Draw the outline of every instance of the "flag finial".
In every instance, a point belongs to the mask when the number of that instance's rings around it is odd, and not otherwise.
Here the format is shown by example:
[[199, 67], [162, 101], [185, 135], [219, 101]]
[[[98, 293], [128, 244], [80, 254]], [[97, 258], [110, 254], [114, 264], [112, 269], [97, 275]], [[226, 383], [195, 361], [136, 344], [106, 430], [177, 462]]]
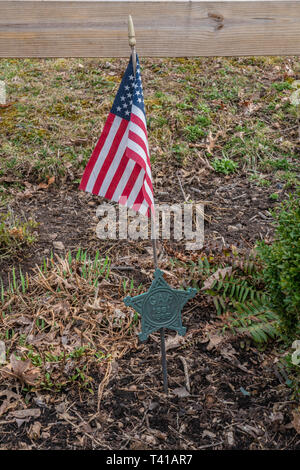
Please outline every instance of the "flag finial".
[[134, 28], [133, 21], [131, 15], [129, 15], [128, 18], [128, 33], [129, 43], [130, 47], [134, 47], [136, 45], [136, 41]]
[[136, 48], [135, 50], [136, 42], [134, 27], [133, 22], [131, 15], [129, 15], [128, 18], [128, 32], [129, 44], [131, 48], [132, 52], [133, 70], [135, 76], [136, 73]]

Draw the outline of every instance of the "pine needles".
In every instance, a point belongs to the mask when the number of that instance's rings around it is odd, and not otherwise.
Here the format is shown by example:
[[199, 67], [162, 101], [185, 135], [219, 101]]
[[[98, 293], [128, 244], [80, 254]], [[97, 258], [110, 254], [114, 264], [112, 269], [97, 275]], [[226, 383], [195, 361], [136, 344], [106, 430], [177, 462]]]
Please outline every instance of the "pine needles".
[[[122, 302], [123, 279], [116, 273], [111, 271], [111, 260], [97, 252], [93, 258], [85, 251], [80, 249], [74, 254], [68, 252], [64, 259], [58, 256], [43, 260], [40, 266], [36, 266], [35, 274], [29, 277], [13, 268], [7, 289], [0, 280], [1, 309], [0, 322], [0, 340], [4, 341], [6, 346], [6, 362], [0, 370], [0, 374], [7, 380], [21, 380], [24, 389], [47, 390], [57, 392], [73, 387], [93, 391], [93, 375], [100, 376], [107, 381], [111, 367], [110, 362], [116, 358], [121, 357], [136, 344], [136, 335], [137, 321]], [[136, 292], [136, 286], [131, 281], [130, 290]]]

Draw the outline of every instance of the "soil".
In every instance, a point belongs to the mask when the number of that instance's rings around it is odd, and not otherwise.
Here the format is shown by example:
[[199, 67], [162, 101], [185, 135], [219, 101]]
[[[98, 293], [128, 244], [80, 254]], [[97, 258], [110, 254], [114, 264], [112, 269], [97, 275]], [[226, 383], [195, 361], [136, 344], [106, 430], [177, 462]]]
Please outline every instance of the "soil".
[[[96, 236], [96, 227], [99, 220], [96, 216], [96, 208], [105, 201], [78, 190], [77, 185], [70, 184], [59, 189], [53, 185], [46, 190], [37, 190], [18, 192], [10, 207], [16, 215], [31, 217], [38, 222], [38, 241], [22, 253], [22, 257], [14, 259], [9, 263], [5, 262], [0, 265], [0, 276], [5, 279], [13, 264], [25, 271], [30, 271], [36, 264], [40, 264], [45, 257], [49, 257], [51, 252], [61, 254], [68, 251], [77, 251], [79, 247], [86, 249], [92, 254], [98, 249], [102, 252], [114, 258], [123, 255], [138, 255], [148, 252], [144, 249], [150, 242], [117, 241], [101, 240]], [[205, 215], [204, 234], [204, 248], [212, 242], [229, 245], [234, 245], [250, 251], [258, 240], [270, 239], [273, 231], [270, 223], [272, 219], [270, 211], [281, 200], [285, 198], [288, 191], [278, 187], [278, 183], [274, 182], [272, 186], [265, 189], [251, 183], [246, 175], [214, 177], [208, 170], [206, 175], [201, 175], [201, 183], [189, 182], [190, 176], [186, 179], [178, 175], [183, 191], [181, 192], [178, 179], [174, 176], [169, 192], [164, 191], [166, 177], [160, 180], [160, 187], [156, 192], [156, 204], [173, 203], [179, 204], [184, 202], [184, 197], [195, 203], [203, 203]], [[169, 244], [180, 250], [184, 250], [184, 243], [177, 243], [171, 239]], [[275, 191], [279, 194], [279, 200], [273, 201], [269, 198], [269, 194]], [[56, 242], [62, 242], [63, 250], [55, 248]], [[158, 240], [158, 246], [161, 251], [163, 246]]]
[[[259, 350], [249, 342], [229, 334], [216, 344], [209, 343], [207, 332], [214, 328], [217, 319], [215, 311], [205, 298], [198, 294], [183, 310], [183, 325], [187, 327], [186, 341], [167, 351], [169, 386], [169, 396], [163, 393], [160, 359], [160, 346], [159, 335], [155, 334], [144, 344], [140, 344], [122, 359], [114, 363], [111, 378], [104, 391], [99, 412], [97, 412], [97, 385], [99, 381], [99, 371], [93, 371], [95, 395], [73, 389], [66, 395], [54, 396], [44, 393], [39, 395], [27, 393], [26, 400], [29, 408], [37, 409], [37, 417], [18, 420], [6, 417], [1, 420], [0, 449], [128, 449], [135, 450], [166, 449], [213, 450], [236, 449], [300, 449], [300, 438], [292, 424], [293, 410], [297, 404], [277, 367], [274, 351], [269, 346]], [[60, 255], [68, 250], [76, 251], [80, 246], [93, 253], [98, 249], [112, 258], [112, 263], [120, 264], [120, 257], [129, 256], [133, 259], [148, 255], [150, 242], [101, 241], [95, 234], [97, 198], [78, 191], [78, 187], [72, 185], [57, 188], [53, 185], [47, 189], [35, 191], [29, 196], [17, 195], [11, 205], [15, 213], [33, 217], [38, 223], [38, 241], [26, 251], [26, 259], [13, 261], [25, 271], [29, 271], [52, 251]], [[218, 177], [209, 172], [201, 175], [201, 182], [179, 175], [184, 193], [180, 190], [179, 179], [174, 177], [171, 189], [166, 196], [163, 189], [166, 176], [162, 176], [156, 192], [156, 202], [182, 202], [184, 198], [205, 204], [205, 246], [212, 242], [220, 242], [250, 250], [258, 239], [272, 238], [270, 210], [274, 204], [269, 197], [270, 192], [278, 191], [280, 199], [284, 197], [282, 190], [274, 185], [266, 190], [253, 185], [242, 173], [235, 177]], [[176, 246], [176, 250], [184, 253], [184, 245], [170, 242], [166, 244], [159, 243], [159, 253]], [[12, 265], [3, 264], [0, 268], [2, 278], [6, 279]], [[63, 242], [64, 250], [55, 249], [53, 242]], [[175, 335], [171, 332], [167, 332], [167, 342]], [[13, 387], [11, 392], [26, 393]], [[39, 431], [34, 432], [37, 421], [40, 425]], [[3, 399], [0, 394], [0, 406]]]

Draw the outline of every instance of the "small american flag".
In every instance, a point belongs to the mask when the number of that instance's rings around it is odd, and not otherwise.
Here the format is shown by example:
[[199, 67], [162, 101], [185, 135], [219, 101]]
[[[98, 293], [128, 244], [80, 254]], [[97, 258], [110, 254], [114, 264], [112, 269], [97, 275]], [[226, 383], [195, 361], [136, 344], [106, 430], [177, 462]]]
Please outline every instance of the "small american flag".
[[153, 188], [152, 183], [145, 112], [141, 77], [138, 57], [136, 57], [136, 72], [134, 76], [132, 57], [131, 57], [127, 68], [98, 142], [85, 169], [80, 185], [80, 189], [116, 202], [150, 217], [154, 210]]

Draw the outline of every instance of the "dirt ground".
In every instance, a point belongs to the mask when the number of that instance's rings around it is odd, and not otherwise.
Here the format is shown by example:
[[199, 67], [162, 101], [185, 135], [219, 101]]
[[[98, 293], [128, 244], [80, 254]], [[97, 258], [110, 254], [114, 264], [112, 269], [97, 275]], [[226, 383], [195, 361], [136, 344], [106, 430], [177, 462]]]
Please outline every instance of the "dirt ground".
[[[180, 449], [196, 450], [201, 449], [299, 449], [300, 440], [291, 423], [296, 403], [277, 368], [274, 351], [269, 347], [260, 350], [232, 335], [226, 335], [220, 343], [214, 344], [206, 334], [214, 328], [217, 319], [214, 309], [203, 296], [198, 295], [185, 306], [182, 323], [187, 327], [187, 337], [168, 351], [169, 397], [163, 393], [160, 360], [159, 336], [155, 334], [144, 344], [137, 345], [124, 358], [114, 363], [111, 378], [104, 391], [100, 411], [97, 412], [96, 397], [85, 392], [80, 397], [76, 391], [57, 397], [46, 394], [27, 393], [24, 397], [29, 409], [36, 409], [36, 416], [19, 419], [9, 414], [1, 420], [0, 445], [2, 449]], [[57, 190], [53, 187], [45, 191], [38, 191], [30, 197], [17, 196], [12, 207], [16, 213], [23, 211], [38, 220], [38, 241], [21, 263], [22, 269], [29, 270], [52, 250], [56, 252], [52, 242], [61, 241], [65, 251], [77, 249], [80, 245], [92, 251], [98, 248], [109, 254], [116, 265], [123, 265], [122, 259], [129, 255], [133, 261], [140, 256], [149, 258], [149, 243], [102, 242], [95, 234], [97, 200], [70, 187]], [[272, 229], [269, 223], [270, 202], [263, 189], [255, 187], [241, 176], [229, 179], [212, 178], [208, 171], [206, 179], [202, 178], [198, 194], [182, 179], [184, 191], [195, 201], [204, 201], [206, 218], [205, 225], [205, 245], [211, 240], [220, 241], [250, 249], [258, 239], [272, 236]], [[161, 259], [173, 248], [170, 244], [158, 244]], [[169, 198], [178, 197], [178, 189], [176, 181]], [[38, 436], [33, 435], [36, 421], [41, 424]], [[94, 370], [95, 390], [99, 381], [99, 372]], [[229, 229], [238, 223], [242, 224], [239, 230]], [[10, 269], [6, 264], [2, 269], [2, 276]], [[175, 335], [168, 331], [167, 344]], [[138, 272], [139, 263], [132, 261]], [[190, 385], [187, 390], [187, 379]]]

